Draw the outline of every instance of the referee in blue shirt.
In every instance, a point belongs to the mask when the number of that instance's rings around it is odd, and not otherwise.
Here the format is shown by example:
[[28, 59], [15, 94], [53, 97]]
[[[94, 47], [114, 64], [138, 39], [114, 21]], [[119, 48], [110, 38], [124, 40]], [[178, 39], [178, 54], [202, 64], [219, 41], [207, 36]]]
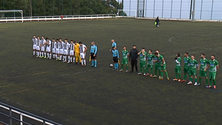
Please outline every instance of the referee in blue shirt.
[[97, 62], [96, 58], [97, 54], [97, 45], [96, 47], [95, 42], [91, 42], [90, 56], [91, 56], [92, 63], [91, 67], [97, 67]]

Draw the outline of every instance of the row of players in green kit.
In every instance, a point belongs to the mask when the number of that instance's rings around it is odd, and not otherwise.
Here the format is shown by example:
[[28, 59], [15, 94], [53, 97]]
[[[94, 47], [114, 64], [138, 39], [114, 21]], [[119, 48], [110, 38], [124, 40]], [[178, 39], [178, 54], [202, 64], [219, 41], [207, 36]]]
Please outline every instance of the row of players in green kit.
[[[176, 53], [175, 62], [175, 79], [174, 77], [173, 81], [183, 82], [186, 82], [187, 74], [189, 77], [189, 82], [186, 84], [190, 85], [193, 84], [193, 79], [194, 81], [194, 85], [196, 86], [200, 86], [201, 84], [202, 78], [206, 78], [206, 88], [210, 88], [212, 87], [216, 90], [216, 73], [219, 67], [219, 62], [215, 59], [215, 55], [211, 55], [211, 59], [209, 60], [206, 59], [205, 54], [201, 54], [201, 58], [199, 63], [198, 63], [193, 54], [190, 58], [189, 55], [186, 51], [184, 57], [184, 68], [183, 66], [184, 77], [185, 78], [181, 79], [181, 64], [182, 60], [179, 53], [177, 55]], [[166, 67], [166, 63], [164, 58], [157, 49], [153, 55], [152, 50], [147, 51], [149, 52], [147, 53], [144, 48], [138, 53], [138, 55], [140, 59], [140, 72], [137, 74], [144, 74], [145, 76], [156, 77], [157, 77], [157, 71], [159, 74], [159, 79], [163, 79], [164, 72], [166, 74], [167, 80], [169, 80], [168, 71], [167, 73]], [[123, 71], [124, 66], [126, 67], [126, 71], [128, 71], [128, 56], [129, 52], [126, 49], [126, 47], [124, 47], [122, 53], [122, 63], [121, 70], [119, 71]], [[199, 82], [197, 82], [197, 69], [199, 72]], [[154, 68], [155, 72], [153, 76], [153, 66], [155, 66]], [[208, 74], [207, 69], [209, 69], [209, 76], [208, 78]], [[213, 82], [214, 86], [212, 86]], [[210, 85], [209, 83], [210, 80]]]
[[[184, 70], [184, 77], [182, 81], [181, 78], [181, 59], [180, 54], [176, 54], [175, 61], [176, 64], [175, 69], [175, 74], [176, 78], [172, 80], [180, 82], [186, 82], [187, 73], [189, 77], [189, 82], [186, 84], [191, 85], [192, 85], [194, 79], [194, 85], [199, 86], [201, 85], [202, 78], [205, 78], [206, 82], [206, 88], [210, 88], [212, 87], [212, 83], [214, 84], [213, 88], [216, 89], [216, 74], [219, 67], [219, 63], [218, 62], [215, 58], [215, 55], [211, 55], [210, 60], [207, 60], [205, 54], [201, 54], [201, 57], [199, 62], [198, 64], [197, 60], [196, 60], [194, 55], [190, 55], [192, 56], [190, 58], [187, 52], [184, 55], [184, 67], [183, 72]], [[199, 82], [197, 82], [197, 69], [199, 72]], [[207, 69], [209, 69], [209, 76], [208, 78], [208, 74]], [[210, 84], [209, 86], [209, 82], [210, 80]]]

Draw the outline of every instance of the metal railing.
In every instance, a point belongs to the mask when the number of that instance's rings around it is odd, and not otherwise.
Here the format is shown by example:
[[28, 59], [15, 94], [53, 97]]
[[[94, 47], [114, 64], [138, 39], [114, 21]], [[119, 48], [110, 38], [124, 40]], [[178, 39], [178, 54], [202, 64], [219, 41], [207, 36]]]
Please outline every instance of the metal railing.
[[50, 21], [67, 20], [84, 20], [101, 19], [107, 19], [116, 17], [116, 14], [97, 14], [93, 15], [63, 15], [63, 19], [61, 15], [55, 16], [35, 16], [29, 17], [31, 16], [27, 17], [2, 17], [0, 18], [0, 22], [25, 22], [29, 21], [27, 22], [34, 21]]
[[39, 116], [33, 114], [22, 110], [9, 105], [4, 103], [0, 102], [0, 123], [2, 123], [6, 125], [17, 125], [14, 123], [18, 123], [20, 125], [31, 125], [35, 123], [35, 124], [50, 125], [63, 125], [59, 123], [57, 123], [52, 121]]

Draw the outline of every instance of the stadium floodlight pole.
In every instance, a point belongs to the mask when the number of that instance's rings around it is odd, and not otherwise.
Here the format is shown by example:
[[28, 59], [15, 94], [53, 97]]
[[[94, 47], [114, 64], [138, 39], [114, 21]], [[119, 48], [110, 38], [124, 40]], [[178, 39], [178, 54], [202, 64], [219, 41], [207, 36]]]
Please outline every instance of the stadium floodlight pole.
[[197, 0], [193, 0], [193, 11], [192, 15], [193, 13], [192, 20], [193, 21], [195, 21], [195, 1]]
[[30, 15], [32, 19], [32, 0], [30, 0]]
[[192, 6], [193, 0], [191, 0], [190, 7], [190, 14], [189, 19], [193, 18], [192, 17]]

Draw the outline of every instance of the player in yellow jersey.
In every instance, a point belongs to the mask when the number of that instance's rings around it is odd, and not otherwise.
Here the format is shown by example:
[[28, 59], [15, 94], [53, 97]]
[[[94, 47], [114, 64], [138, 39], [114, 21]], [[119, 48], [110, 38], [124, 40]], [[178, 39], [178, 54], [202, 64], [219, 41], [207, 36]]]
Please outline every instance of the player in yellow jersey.
[[79, 42], [78, 44], [75, 40], [74, 45], [75, 57], [76, 61], [75, 59], [77, 65], [78, 61], [79, 62], [81, 66], [80, 50], [80, 47]]

